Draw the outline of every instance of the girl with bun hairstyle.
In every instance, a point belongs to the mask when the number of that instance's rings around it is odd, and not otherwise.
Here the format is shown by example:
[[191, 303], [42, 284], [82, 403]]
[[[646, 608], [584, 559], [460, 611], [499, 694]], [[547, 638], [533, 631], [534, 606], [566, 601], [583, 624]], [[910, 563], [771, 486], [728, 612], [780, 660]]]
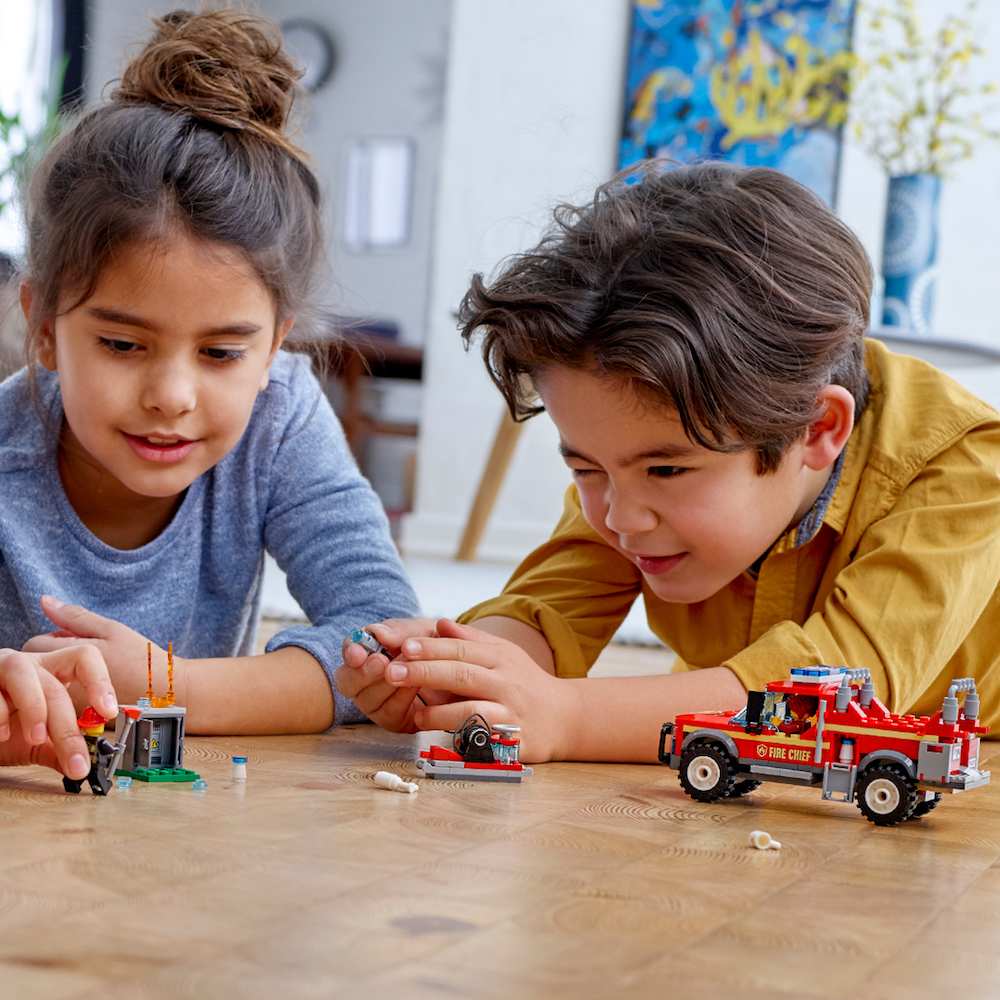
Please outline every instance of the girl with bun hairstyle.
[[[32, 180], [27, 205], [28, 244], [19, 297], [27, 323], [27, 366], [0, 386], [0, 648], [0, 763], [47, 763], [78, 779], [87, 771], [74, 715], [88, 702], [108, 717], [147, 688], [147, 641], [153, 642], [154, 686], [166, 685], [166, 644], [174, 642], [176, 700], [187, 707], [187, 731], [211, 735], [311, 732], [364, 717], [332, 687], [344, 634], [357, 623], [413, 615], [417, 604], [396, 553], [380, 503], [358, 471], [306, 358], [279, 350], [296, 319], [308, 308], [323, 249], [318, 182], [286, 130], [298, 74], [270, 23], [245, 13], [219, 11], [167, 15], [105, 103], [86, 114], [51, 148]], [[313, 625], [291, 627], [271, 639], [263, 656], [253, 653], [265, 549], [274, 555]]]

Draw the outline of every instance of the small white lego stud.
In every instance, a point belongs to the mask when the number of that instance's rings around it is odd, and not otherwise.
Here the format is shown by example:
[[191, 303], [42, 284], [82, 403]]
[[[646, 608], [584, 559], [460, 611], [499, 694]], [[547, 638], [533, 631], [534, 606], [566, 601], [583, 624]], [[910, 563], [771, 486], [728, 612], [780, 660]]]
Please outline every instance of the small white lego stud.
[[760, 830], [750, 832], [749, 841], [752, 846], [760, 850], [777, 849], [781, 849], [781, 843], [773, 839], [768, 832]]
[[399, 776], [390, 772], [384, 771], [378, 771], [374, 778], [375, 783], [380, 787], [405, 793], [414, 793], [418, 791], [419, 786], [415, 783], [405, 781]]

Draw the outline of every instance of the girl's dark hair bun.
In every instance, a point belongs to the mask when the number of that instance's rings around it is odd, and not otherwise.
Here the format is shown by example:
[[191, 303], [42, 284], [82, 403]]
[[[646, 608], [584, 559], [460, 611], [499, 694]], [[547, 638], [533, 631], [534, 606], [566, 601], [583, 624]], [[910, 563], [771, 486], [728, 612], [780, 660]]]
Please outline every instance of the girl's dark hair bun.
[[129, 63], [110, 98], [115, 102], [155, 104], [234, 131], [255, 133], [301, 159], [302, 151], [288, 139], [287, 127], [301, 72], [282, 49], [280, 31], [271, 22], [243, 11], [223, 10], [195, 13], [179, 10], [153, 21], [157, 31], [138, 56]]

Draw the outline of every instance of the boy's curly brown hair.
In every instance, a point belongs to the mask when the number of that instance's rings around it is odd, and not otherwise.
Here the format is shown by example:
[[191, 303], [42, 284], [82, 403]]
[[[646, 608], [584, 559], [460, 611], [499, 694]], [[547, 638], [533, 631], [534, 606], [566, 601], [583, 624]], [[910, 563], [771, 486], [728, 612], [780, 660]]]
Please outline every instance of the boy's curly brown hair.
[[690, 440], [709, 449], [727, 452], [756, 449], [759, 474], [775, 471], [788, 447], [818, 418], [818, 391], [827, 384], [839, 384], [852, 392], [858, 417], [867, 403], [869, 383], [864, 363], [864, 335], [868, 327], [872, 274], [869, 258], [855, 235], [813, 194], [783, 173], [766, 168], [744, 168], [715, 162], [664, 169], [663, 162], [651, 161], [602, 185], [589, 205], [558, 207], [553, 225], [535, 249], [509, 259], [488, 287], [477, 273], [459, 311], [467, 346], [481, 329], [484, 361], [517, 421], [541, 412], [530, 378], [549, 365], [563, 365], [628, 385], [645, 401], [675, 409]]

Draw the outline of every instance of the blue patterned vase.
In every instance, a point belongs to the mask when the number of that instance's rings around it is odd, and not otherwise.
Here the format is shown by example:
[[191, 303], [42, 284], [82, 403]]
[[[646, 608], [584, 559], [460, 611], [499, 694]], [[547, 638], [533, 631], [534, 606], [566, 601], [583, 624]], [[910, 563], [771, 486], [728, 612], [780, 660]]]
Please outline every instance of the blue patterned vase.
[[884, 326], [898, 327], [914, 335], [926, 337], [931, 335], [934, 286], [937, 273], [936, 265], [940, 176], [932, 174], [890, 177], [884, 237], [882, 271], [885, 281], [882, 322]]

